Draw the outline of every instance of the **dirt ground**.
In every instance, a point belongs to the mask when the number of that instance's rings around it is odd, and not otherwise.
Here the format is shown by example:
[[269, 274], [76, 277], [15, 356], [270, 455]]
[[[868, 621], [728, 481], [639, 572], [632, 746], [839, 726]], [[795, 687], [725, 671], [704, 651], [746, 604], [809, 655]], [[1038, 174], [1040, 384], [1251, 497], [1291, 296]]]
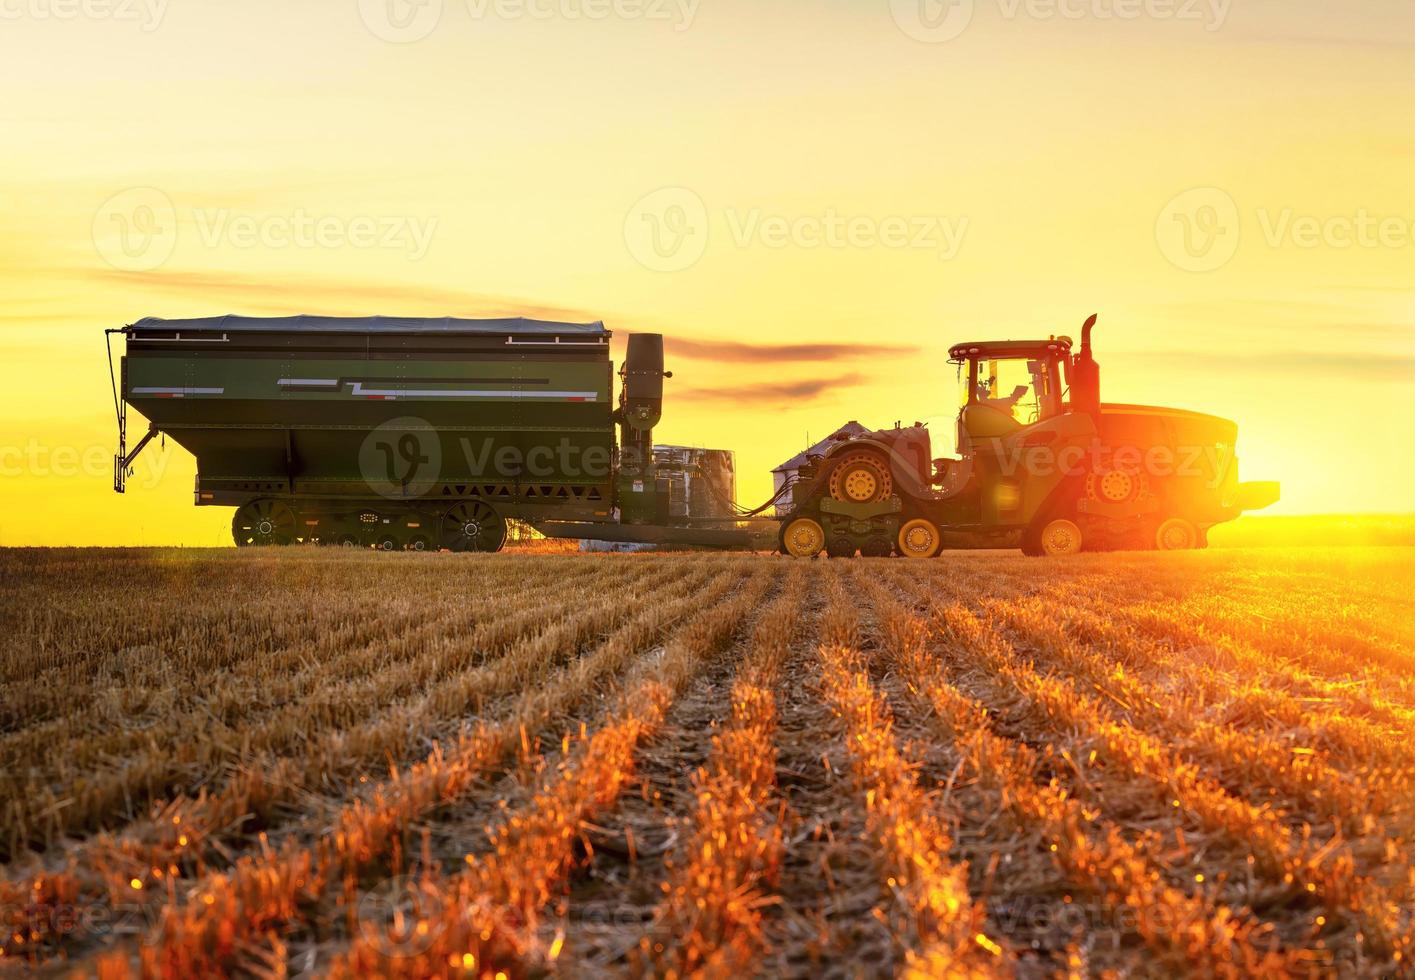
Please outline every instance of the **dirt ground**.
[[1415, 547], [1098, 554], [1036, 561], [1005, 553], [960, 553], [925, 562], [740, 555], [380, 554], [305, 549], [0, 551], [0, 870], [1, 974], [522, 976], [527, 975], [1001, 976], [1410, 974], [1415, 864]]

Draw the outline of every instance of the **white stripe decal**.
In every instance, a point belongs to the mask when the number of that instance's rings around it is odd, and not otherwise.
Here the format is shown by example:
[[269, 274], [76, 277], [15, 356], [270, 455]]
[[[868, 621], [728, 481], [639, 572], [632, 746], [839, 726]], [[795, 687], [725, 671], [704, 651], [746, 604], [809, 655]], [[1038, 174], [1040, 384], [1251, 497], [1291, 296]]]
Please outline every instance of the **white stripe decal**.
[[291, 378], [282, 378], [277, 380], [277, 385], [286, 386], [312, 386], [337, 387], [339, 383], [337, 379], [313, 379]]
[[593, 391], [524, 391], [512, 389], [490, 390], [458, 389], [406, 389], [364, 388], [362, 382], [352, 382], [351, 395], [363, 397], [397, 398], [416, 397], [457, 398], [502, 398], [514, 400], [566, 399], [597, 400], [597, 393]]
[[161, 394], [176, 395], [219, 395], [224, 393], [224, 387], [136, 387], [129, 390], [132, 395], [157, 395]]

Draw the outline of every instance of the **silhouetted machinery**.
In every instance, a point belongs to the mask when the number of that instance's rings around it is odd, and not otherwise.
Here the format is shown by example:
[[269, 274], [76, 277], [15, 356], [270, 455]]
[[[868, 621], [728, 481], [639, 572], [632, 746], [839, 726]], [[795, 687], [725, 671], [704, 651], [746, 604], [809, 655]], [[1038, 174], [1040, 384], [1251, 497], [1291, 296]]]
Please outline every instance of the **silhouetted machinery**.
[[1083, 327], [1081, 349], [1073, 355], [1071, 338], [957, 344], [949, 351], [965, 388], [957, 425], [958, 459], [932, 459], [929, 431], [921, 425], [867, 432], [840, 439], [799, 473], [782, 526], [781, 549], [797, 557], [814, 554], [931, 557], [942, 548], [945, 533], [957, 532], [997, 544], [1015, 543], [1030, 555], [1070, 554], [1085, 549], [1142, 548], [1180, 549], [1205, 547], [1209, 527], [1277, 500], [1278, 483], [1239, 483], [1235, 422], [1179, 409], [1101, 403], [1099, 369], [1091, 350], [1092, 316]]
[[[751, 511], [737, 507], [734, 457], [730, 451], [654, 444], [653, 433], [662, 416], [665, 370], [661, 334], [630, 335], [614, 403], [608, 332], [601, 323], [564, 323], [521, 319], [231, 317], [142, 321], [114, 331], [127, 341], [114, 381], [120, 435], [113, 486], [121, 493], [136, 455], [158, 434], [170, 435], [197, 459], [196, 504], [234, 507], [232, 538], [241, 546], [302, 542], [400, 549], [500, 550], [510, 517], [523, 520], [550, 537], [782, 550], [792, 555], [932, 557], [952, 531], [1037, 554], [1067, 554], [1087, 548], [1202, 548], [1208, 527], [1277, 500], [1277, 483], [1238, 483], [1234, 422], [1176, 409], [1102, 403], [1088, 319], [1077, 354], [1069, 338], [960, 344], [949, 351], [966, 387], [957, 426], [959, 459], [933, 459], [929, 432], [921, 425], [873, 431], [851, 424], [821, 453], [792, 468], [770, 501]], [[126, 446], [129, 405], [148, 419], [150, 428], [131, 451]], [[758, 517], [774, 504], [777, 520]]]

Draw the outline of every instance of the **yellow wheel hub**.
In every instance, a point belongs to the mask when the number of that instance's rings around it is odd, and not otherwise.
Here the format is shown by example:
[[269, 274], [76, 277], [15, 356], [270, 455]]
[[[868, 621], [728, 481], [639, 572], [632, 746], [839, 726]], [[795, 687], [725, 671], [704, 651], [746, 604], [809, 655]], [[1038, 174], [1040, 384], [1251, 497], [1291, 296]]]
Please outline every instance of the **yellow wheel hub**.
[[938, 551], [941, 541], [941, 536], [937, 527], [930, 520], [919, 518], [908, 521], [902, 526], [898, 535], [898, 548], [901, 555], [907, 558], [924, 559], [933, 557]]
[[1070, 555], [1080, 552], [1082, 544], [1082, 532], [1076, 523], [1067, 519], [1058, 519], [1047, 523], [1041, 534], [1041, 545], [1043, 553], [1047, 555]]
[[845, 494], [851, 501], [864, 502], [873, 500], [878, 490], [878, 481], [873, 473], [866, 469], [854, 469], [844, 478], [843, 485]]
[[1092, 499], [1110, 503], [1122, 503], [1134, 500], [1146, 493], [1147, 484], [1142, 474], [1122, 469], [1111, 469], [1101, 472], [1088, 473], [1086, 486], [1087, 496]]
[[1134, 480], [1130, 475], [1118, 470], [1113, 470], [1108, 472], [1102, 477], [1101, 486], [1102, 495], [1108, 500], [1121, 501], [1130, 497], [1134, 488]]
[[831, 473], [829, 481], [829, 493], [832, 498], [839, 501], [853, 503], [870, 503], [886, 499], [892, 493], [892, 482], [887, 465], [877, 453], [861, 451], [847, 454], [837, 463]]
[[1155, 543], [1158, 550], [1188, 550], [1197, 547], [1198, 539], [1198, 528], [1190, 521], [1183, 518], [1169, 518], [1161, 523], [1156, 532]]
[[820, 524], [811, 518], [797, 518], [789, 523], [782, 533], [783, 546], [786, 553], [794, 557], [806, 558], [816, 556], [825, 546], [825, 534]]

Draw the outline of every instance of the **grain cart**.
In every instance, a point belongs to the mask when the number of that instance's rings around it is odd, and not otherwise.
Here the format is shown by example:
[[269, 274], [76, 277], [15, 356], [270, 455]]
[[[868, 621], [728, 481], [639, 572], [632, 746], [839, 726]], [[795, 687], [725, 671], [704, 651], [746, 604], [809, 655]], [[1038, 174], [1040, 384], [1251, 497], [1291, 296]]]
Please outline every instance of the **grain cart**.
[[[738, 522], [733, 501], [724, 515], [673, 507], [673, 473], [659, 474], [651, 434], [659, 419], [664, 376], [661, 335], [631, 335], [616, 407], [607, 331], [602, 324], [515, 319], [282, 317], [224, 317], [174, 320], [145, 319], [115, 331], [127, 344], [113, 377], [119, 429], [113, 488], [122, 493], [135, 456], [158, 434], [169, 436], [197, 457], [196, 505], [235, 507], [231, 530], [237, 546], [307, 543], [371, 546], [382, 549], [499, 551], [505, 540], [507, 518], [518, 518], [553, 536], [747, 547], [775, 537], [775, 526]], [[127, 411], [131, 407], [147, 419], [150, 427], [134, 447], [127, 447]], [[731, 484], [712, 489], [714, 502], [733, 492]]]
[[957, 532], [985, 542], [1018, 545], [1030, 556], [1116, 548], [1186, 549], [1206, 546], [1208, 527], [1273, 503], [1280, 492], [1277, 483], [1239, 483], [1235, 447], [1237, 426], [1227, 419], [1177, 409], [1101, 403], [1099, 367], [1090, 348], [1094, 316], [1084, 323], [1080, 350], [1073, 354], [1071, 338], [957, 344], [950, 349], [950, 362], [958, 366], [963, 398], [957, 421], [958, 459], [933, 459], [928, 430], [921, 424], [849, 435], [838, 440], [799, 472], [782, 525], [780, 549], [796, 557], [816, 554], [931, 557], [942, 548], [945, 532]]

